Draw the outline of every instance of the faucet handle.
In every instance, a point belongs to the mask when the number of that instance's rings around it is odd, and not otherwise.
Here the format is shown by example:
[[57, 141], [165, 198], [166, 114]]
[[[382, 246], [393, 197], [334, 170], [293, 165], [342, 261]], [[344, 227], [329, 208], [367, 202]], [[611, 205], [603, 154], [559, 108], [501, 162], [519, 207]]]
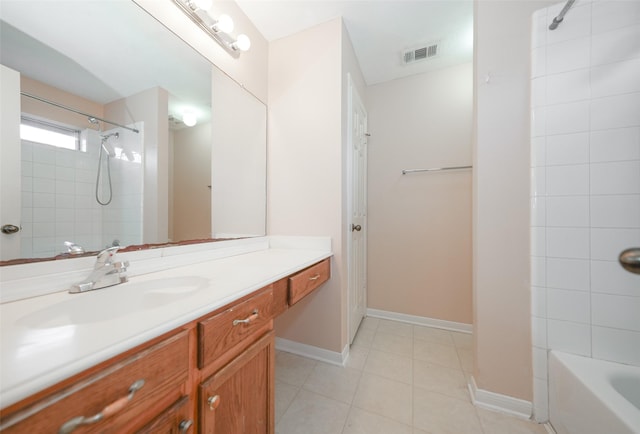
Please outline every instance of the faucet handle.
[[113, 258], [120, 247], [121, 246], [113, 246], [103, 250], [97, 255], [95, 267], [97, 268], [101, 267], [105, 265], [111, 265]]

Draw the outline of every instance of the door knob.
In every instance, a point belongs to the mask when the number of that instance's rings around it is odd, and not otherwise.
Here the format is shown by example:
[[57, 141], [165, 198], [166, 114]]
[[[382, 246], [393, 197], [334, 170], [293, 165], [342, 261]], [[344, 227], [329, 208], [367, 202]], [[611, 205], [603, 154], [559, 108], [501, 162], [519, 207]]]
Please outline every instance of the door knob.
[[361, 231], [362, 228], [361, 225], [358, 225], [352, 224], [352, 231]]
[[629, 248], [620, 253], [619, 257], [619, 261], [623, 268], [632, 273], [636, 274], [640, 274], [640, 248]]
[[20, 229], [20, 227], [15, 225], [7, 224], [5, 225], [3, 225], [0, 230], [5, 234], [12, 234], [17, 233]]

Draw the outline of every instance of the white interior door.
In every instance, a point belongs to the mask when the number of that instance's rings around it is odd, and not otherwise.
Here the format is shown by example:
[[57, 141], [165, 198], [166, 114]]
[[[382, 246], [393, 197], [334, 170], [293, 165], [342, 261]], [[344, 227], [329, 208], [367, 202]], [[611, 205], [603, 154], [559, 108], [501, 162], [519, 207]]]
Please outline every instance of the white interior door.
[[349, 270], [349, 333], [350, 343], [352, 343], [366, 310], [366, 280], [367, 198], [367, 113], [349, 75], [349, 112], [350, 180], [351, 184], [350, 193], [350, 221], [348, 229], [351, 233], [348, 244]]
[[20, 120], [20, 76], [18, 72], [4, 66], [0, 65], [0, 144], [0, 226], [2, 230], [0, 234], [0, 260], [20, 258], [21, 234], [15, 230], [21, 227], [21, 178], [20, 174], [21, 160], [21, 147], [19, 130]]

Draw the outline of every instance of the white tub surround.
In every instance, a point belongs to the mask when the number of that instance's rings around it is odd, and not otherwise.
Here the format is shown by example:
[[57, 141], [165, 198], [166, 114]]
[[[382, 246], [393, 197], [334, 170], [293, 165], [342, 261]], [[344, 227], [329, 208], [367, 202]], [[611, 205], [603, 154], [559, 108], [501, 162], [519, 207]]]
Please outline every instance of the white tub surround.
[[547, 351], [553, 350], [632, 365], [640, 364], [640, 276], [626, 272], [618, 263], [618, 256], [623, 250], [640, 244], [640, 79], [640, 1], [581, 0], [573, 5], [558, 28], [552, 31], [547, 28], [566, 2], [537, 11], [533, 16], [531, 72], [531, 294], [535, 419], [540, 422], [548, 420], [547, 391]]
[[555, 351], [549, 353], [549, 393], [550, 415], [552, 425], [558, 434], [600, 434], [605, 433], [628, 434], [640, 434], [640, 367], [608, 362]]
[[[2, 407], [10, 405], [34, 393], [223, 306], [275, 281], [331, 256], [331, 239], [323, 237], [263, 237], [257, 238], [149, 250], [122, 254], [122, 258], [130, 261], [128, 283], [79, 294], [69, 294], [65, 289], [87, 276], [96, 258], [88, 258], [2, 267], [2, 291], [11, 293], [2, 299], [13, 300], [0, 305], [0, 376]], [[18, 299], [19, 287], [28, 298]]]

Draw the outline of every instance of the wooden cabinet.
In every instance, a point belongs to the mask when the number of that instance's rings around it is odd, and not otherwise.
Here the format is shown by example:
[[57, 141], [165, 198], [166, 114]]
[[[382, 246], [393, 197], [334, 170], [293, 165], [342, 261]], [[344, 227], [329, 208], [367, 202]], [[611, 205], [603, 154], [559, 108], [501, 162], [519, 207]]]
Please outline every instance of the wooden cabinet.
[[249, 344], [251, 336], [259, 332], [267, 326], [270, 330], [273, 317], [273, 291], [271, 285], [260, 290], [254, 295], [245, 301], [233, 304], [221, 312], [198, 322], [198, 367], [201, 369], [213, 363], [219, 363], [221, 359], [225, 362]]
[[273, 319], [329, 279], [329, 260], [325, 260], [291, 276], [286, 277], [147, 343], [143, 344], [4, 409], [0, 410], [0, 431], [7, 433], [71, 432], [76, 433], [165, 433], [274, 434], [274, 344]]
[[329, 259], [326, 259], [288, 278], [289, 284], [288, 305], [293, 305], [309, 294], [330, 278], [330, 270]]
[[274, 297], [273, 307], [274, 317], [278, 316], [318, 288], [330, 278], [330, 259], [328, 258], [296, 273], [288, 277], [275, 282], [273, 285], [273, 299]]
[[199, 407], [201, 432], [208, 434], [269, 434], [274, 432], [274, 341], [273, 332], [270, 332], [252, 345], [245, 351], [231, 362], [202, 383], [199, 388]]
[[198, 322], [198, 365], [204, 380], [199, 386], [198, 400], [200, 432], [212, 434], [270, 434], [274, 433], [273, 408], [274, 355], [273, 316], [273, 286], [269, 285], [245, 300], [234, 304], [219, 312]]
[[164, 411], [148, 424], [136, 432], [139, 434], [183, 434], [195, 432], [195, 426], [193, 416], [193, 410], [191, 406], [189, 397], [185, 396]]
[[102, 367], [98, 372], [76, 381], [6, 417], [2, 417], [2, 431], [6, 433], [38, 433], [42, 432], [79, 433], [97, 432], [106, 433], [133, 432], [160, 413], [183, 395], [183, 390], [189, 374], [189, 364], [186, 355], [189, 347], [188, 333], [182, 331], [120, 360]]

